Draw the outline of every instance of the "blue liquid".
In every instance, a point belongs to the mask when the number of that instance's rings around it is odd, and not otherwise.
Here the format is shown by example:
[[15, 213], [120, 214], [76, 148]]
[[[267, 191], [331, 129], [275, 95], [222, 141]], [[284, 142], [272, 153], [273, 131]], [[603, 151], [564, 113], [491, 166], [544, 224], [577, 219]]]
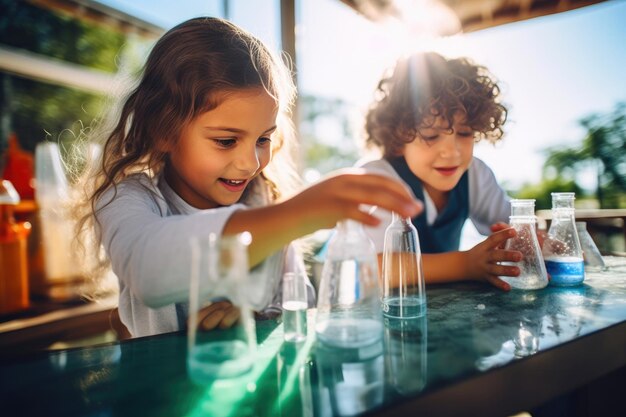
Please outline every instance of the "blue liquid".
[[422, 299], [415, 297], [406, 297], [402, 298], [396, 297], [391, 297], [383, 300], [383, 314], [388, 317], [397, 318], [413, 318], [422, 317], [426, 311], [426, 305]]
[[545, 261], [547, 273], [551, 276], [550, 283], [551, 286], [572, 286], [581, 284], [584, 279], [584, 262], [582, 258], [568, 257], [556, 258], [546, 259]]

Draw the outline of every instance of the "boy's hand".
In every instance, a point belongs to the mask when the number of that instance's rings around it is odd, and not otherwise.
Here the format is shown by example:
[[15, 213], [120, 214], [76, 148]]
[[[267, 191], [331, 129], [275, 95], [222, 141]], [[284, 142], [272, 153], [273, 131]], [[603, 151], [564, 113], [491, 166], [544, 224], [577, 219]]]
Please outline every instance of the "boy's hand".
[[492, 230], [497, 230], [484, 241], [474, 247], [466, 252], [468, 261], [467, 262], [469, 274], [472, 279], [489, 282], [494, 286], [505, 291], [510, 291], [510, 285], [499, 278], [499, 276], [518, 276], [520, 272], [519, 268], [515, 266], [508, 266], [500, 265], [499, 262], [519, 262], [522, 258], [522, 254], [517, 251], [511, 251], [503, 249], [507, 239], [517, 236], [514, 228], [503, 228], [502, 223], [492, 226]]
[[500, 231], [512, 227], [508, 224], [503, 222], [497, 222], [499, 223], [492, 224], [490, 227], [492, 233], [495, 233]]
[[[542, 248], [545, 240], [548, 238], [547, 232], [546, 231], [541, 229], [537, 229], [536, 232], [537, 240], [538, 238], [539, 247]], [[494, 224], [490, 226], [492, 233], [494, 233], [507, 228], [511, 226], [507, 224], [502, 222], [499, 222]]]
[[198, 329], [206, 331], [218, 328], [223, 329], [230, 328], [239, 319], [240, 313], [239, 309], [227, 301], [218, 301], [204, 308], [198, 312]]

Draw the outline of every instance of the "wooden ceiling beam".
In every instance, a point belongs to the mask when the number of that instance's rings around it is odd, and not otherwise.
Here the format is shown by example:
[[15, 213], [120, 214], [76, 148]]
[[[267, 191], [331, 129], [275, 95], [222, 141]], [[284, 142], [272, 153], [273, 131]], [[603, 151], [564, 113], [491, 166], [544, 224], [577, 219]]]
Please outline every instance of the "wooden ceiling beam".
[[[606, 0], [440, 0], [440, 3], [451, 9], [459, 19], [463, 32], [470, 32], [510, 23], [562, 12], [600, 3]], [[393, 0], [339, 0], [371, 20], [376, 20], [385, 14], [389, 14], [397, 9]]]

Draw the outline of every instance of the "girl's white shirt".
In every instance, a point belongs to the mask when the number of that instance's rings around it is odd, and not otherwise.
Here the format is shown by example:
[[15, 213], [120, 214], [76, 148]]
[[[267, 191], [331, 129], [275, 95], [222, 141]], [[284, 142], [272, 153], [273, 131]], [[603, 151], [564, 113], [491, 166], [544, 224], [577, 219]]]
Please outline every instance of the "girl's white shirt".
[[[211, 233], [221, 235], [225, 224], [235, 211], [261, 205], [268, 200], [258, 183], [253, 182], [245, 200], [246, 204], [239, 204], [207, 210], [196, 209], [188, 204], [173, 191], [161, 176], [151, 178], [144, 174], [136, 174], [128, 177], [117, 186], [117, 192], [110, 188], [98, 201], [97, 206], [102, 242], [111, 262], [113, 271], [118, 278], [120, 290], [118, 307], [121, 320], [133, 336], [144, 336], [180, 330], [175, 303], [188, 303], [191, 264], [190, 237], [207, 237]], [[260, 311], [269, 307], [280, 307], [282, 275], [287, 271], [304, 271], [304, 264], [291, 245], [269, 257], [250, 272], [249, 300], [254, 310]], [[221, 288], [214, 288], [214, 297], [228, 297]]]
[[[504, 190], [499, 185], [492, 170], [479, 158], [474, 157], [468, 170], [469, 202], [470, 207], [469, 217], [479, 233], [488, 236], [491, 232], [491, 225], [498, 222], [508, 223], [510, 214], [510, 199]], [[385, 230], [391, 222], [392, 216], [387, 210], [376, 209], [373, 214], [381, 219], [381, 223], [375, 227], [364, 227], [365, 231], [372, 240], [378, 253], [383, 253], [384, 238]], [[374, 173], [391, 177], [403, 183], [410, 192], [410, 187], [402, 179], [388, 161], [381, 159], [358, 163], [360, 167], [364, 168], [367, 172]], [[427, 224], [433, 224], [438, 216], [438, 212], [433, 201], [424, 189], [425, 202], [423, 202], [427, 210]]]

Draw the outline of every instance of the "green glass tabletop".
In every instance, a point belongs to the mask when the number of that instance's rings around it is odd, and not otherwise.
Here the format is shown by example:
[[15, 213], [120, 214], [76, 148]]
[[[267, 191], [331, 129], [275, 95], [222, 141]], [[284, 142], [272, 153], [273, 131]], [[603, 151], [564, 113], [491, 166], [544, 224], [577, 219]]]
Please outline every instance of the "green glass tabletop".
[[[588, 271], [584, 285], [568, 288], [548, 287], [542, 290], [501, 292], [485, 285], [469, 283], [427, 287], [428, 312], [425, 318], [402, 321], [385, 321], [384, 333], [378, 343], [360, 348], [336, 350], [320, 344], [313, 338], [314, 310], [309, 311], [309, 338], [298, 344], [284, 342], [280, 320], [256, 321], [258, 347], [250, 373], [235, 378], [199, 382], [191, 379], [187, 370], [187, 338], [182, 332], [136, 339], [99, 346], [10, 358], [0, 358], [0, 404], [13, 415], [116, 416], [317, 416], [383, 414], [406, 407], [419, 407], [419, 401], [440, 401], [438, 394], [464, 384], [488, 384], [488, 376], [508, 371], [500, 381], [507, 381], [536, 366], [547, 368], [561, 356], [577, 360], [587, 355], [598, 355], [594, 363], [606, 363], [606, 370], [625, 366], [624, 331], [626, 320], [626, 258], [607, 257], [607, 271]], [[617, 349], [592, 338], [601, 335], [615, 337], [612, 329], [618, 329]], [[564, 387], [581, 379], [574, 371], [558, 380]], [[596, 352], [584, 351], [596, 343], [600, 343]], [[476, 401], [491, 401], [489, 392], [485, 392], [485, 398]], [[529, 385], [542, 381], [527, 381]]]

